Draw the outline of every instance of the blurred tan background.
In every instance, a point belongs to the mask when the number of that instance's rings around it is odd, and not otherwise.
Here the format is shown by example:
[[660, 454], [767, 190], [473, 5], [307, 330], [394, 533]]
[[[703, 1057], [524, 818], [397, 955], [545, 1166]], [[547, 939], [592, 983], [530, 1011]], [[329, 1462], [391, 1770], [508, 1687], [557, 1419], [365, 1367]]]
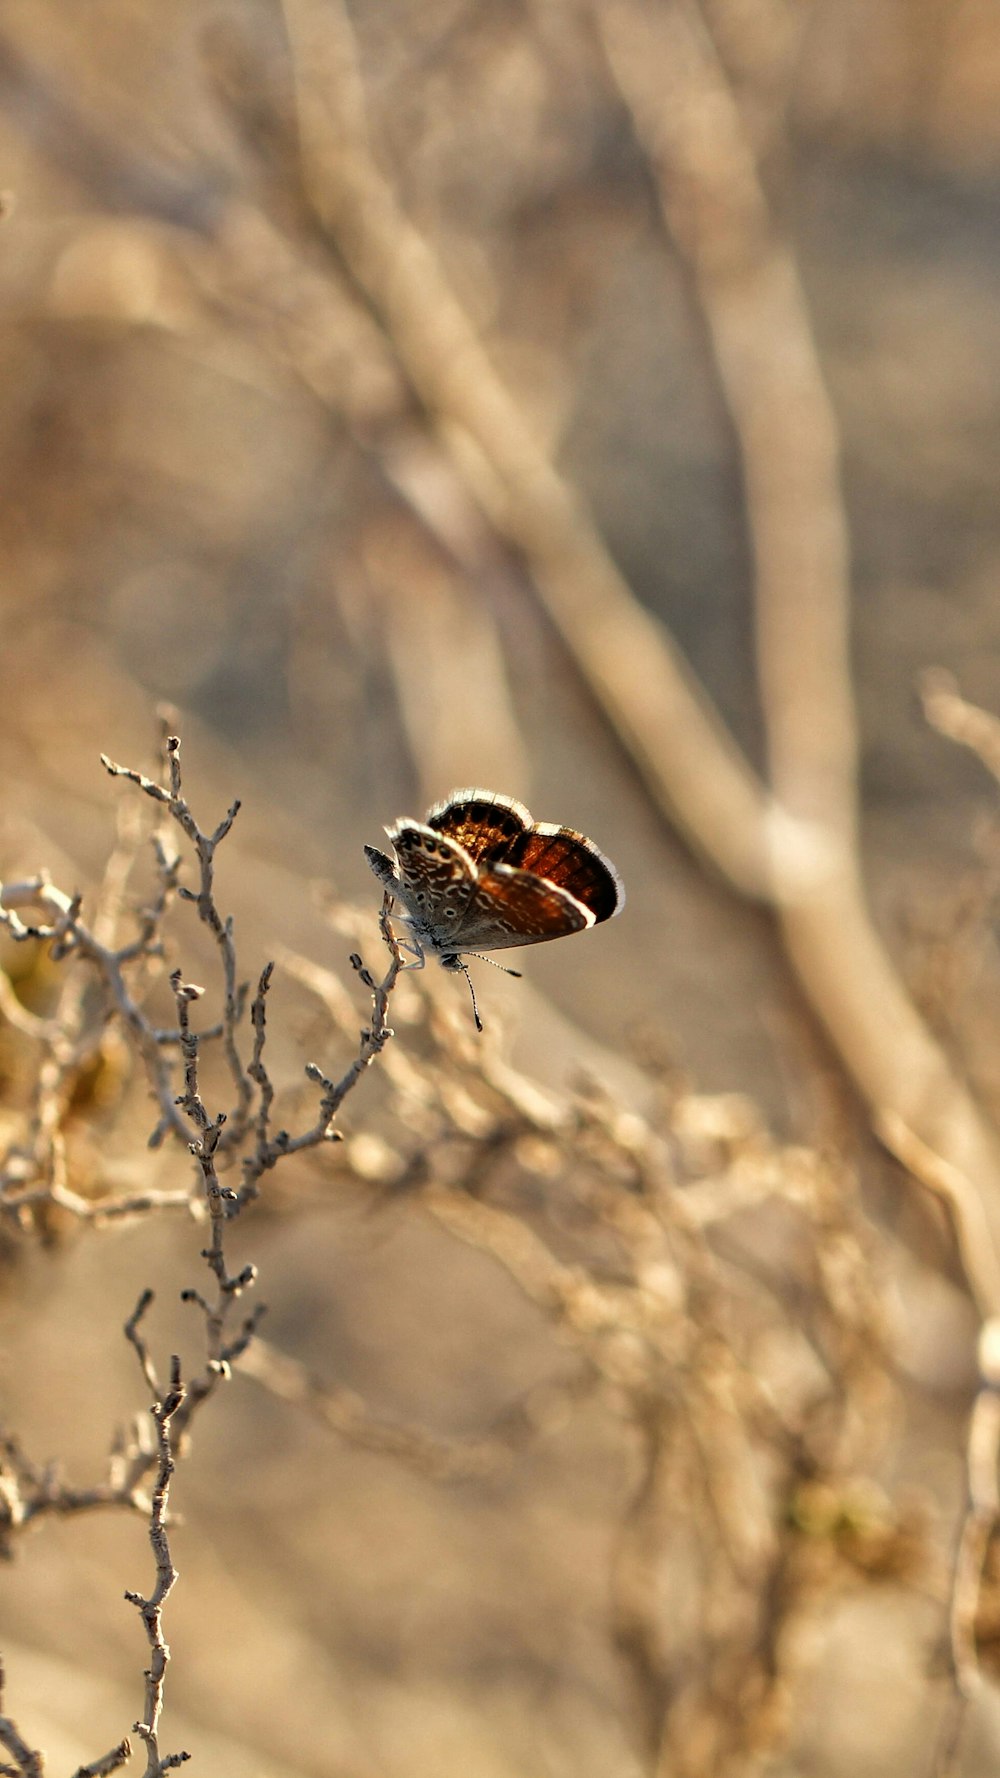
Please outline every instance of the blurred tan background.
[[[242, 797], [224, 880], [249, 974], [283, 942], [350, 977], [312, 886], [377, 907], [361, 845], [458, 785], [481, 782], [592, 835], [623, 872], [629, 905], [613, 926], [524, 954], [525, 984], [476, 970], [482, 1015], [524, 1072], [564, 1091], [584, 1064], [640, 1111], [650, 1098], [634, 1056], [651, 1032], [701, 1092], [752, 1094], [780, 1137], [813, 1144], [831, 1079], [871, 1212], [892, 1234], [889, 1292], [904, 1301], [911, 1388], [886, 1468], [958, 1511], [974, 1327], [949, 1240], [904, 1195], [789, 972], [770, 913], [740, 896], [670, 827], [626, 741], [539, 595], [532, 561], [485, 497], [475, 447], [433, 412], [411, 373], [405, 318], [378, 306], [302, 170], [302, 78], [288, 46], [309, 6], [10, 2], [0, 16], [0, 183], [11, 195], [0, 233], [0, 668], [0, 872], [47, 869], [66, 890], [92, 887], [113, 841], [115, 801], [97, 755], [151, 767], [159, 704], [177, 706], [190, 798], [207, 826]], [[689, 12], [710, 35], [755, 158], [776, 236], [790, 245], [839, 435], [852, 560], [851, 652], [860, 741], [861, 861], [878, 928], [936, 1034], [995, 1107], [997, 965], [987, 920], [942, 963], [981, 863], [994, 792], [980, 764], [928, 727], [915, 688], [924, 668], [948, 667], [975, 704], [1000, 708], [1000, 7], [985, 0], [707, 0]], [[170, 1697], [202, 1771], [360, 1778], [634, 1777], [643, 1770], [604, 1618], [608, 1553], [631, 1471], [617, 1433], [593, 1403], [503, 1477], [447, 1489], [344, 1443], [239, 1382], [203, 1426], [183, 1476]], [[609, 67], [598, 7], [361, 0], [337, 19], [356, 61], [342, 92], [362, 104], [372, 163], [442, 270], [526, 427], [588, 512], [640, 607], [664, 624], [753, 768], [768, 776], [754, 637], [754, 571], [737, 429], [715, 366], [697, 276], [663, 221], [652, 163]], [[263, 1271], [274, 1340], [404, 1419], [466, 1434], [565, 1363], [558, 1343], [505, 1277], [401, 1203], [373, 1217], [356, 1191], [321, 1203], [315, 1183], [295, 1215], [264, 1217], [245, 1240]], [[117, 1329], [147, 1281], [166, 1304], [190, 1278], [197, 1240], [166, 1222], [16, 1251], [1, 1323], [4, 1414], [41, 1456], [98, 1464], [112, 1419], [136, 1407], [136, 1376]], [[141, 1524], [50, 1524], [19, 1553], [0, 1605], [12, 1715], [41, 1719], [54, 1773], [95, 1755], [136, 1715], [142, 1651], [121, 1591], [148, 1558]], [[933, 1717], [935, 1588], [845, 1599], [785, 1749], [725, 1769], [858, 1775], [920, 1770]], [[964, 1749], [969, 1774], [996, 1769], [1000, 1718], [988, 1700]], [[374, 1118], [356, 1098], [344, 1127]]]

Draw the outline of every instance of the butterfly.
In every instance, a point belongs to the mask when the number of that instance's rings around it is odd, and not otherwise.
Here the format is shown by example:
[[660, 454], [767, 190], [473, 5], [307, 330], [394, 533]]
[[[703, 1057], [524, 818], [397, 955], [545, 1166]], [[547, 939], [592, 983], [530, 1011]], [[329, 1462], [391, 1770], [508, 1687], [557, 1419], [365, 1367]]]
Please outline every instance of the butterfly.
[[374, 847], [365, 846], [367, 861], [386, 891], [401, 903], [419, 968], [428, 954], [437, 957], [445, 969], [468, 972], [462, 955], [543, 942], [591, 927], [620, 913], [626, 899], [623, 883], [613, 864], [592, 841], [572, 828], [534, 822], [525, 805], [504, 795], [475, 787], [457, 790], [431, 808], [424, 823], [403, 817], [386, 829], [396, 860]]

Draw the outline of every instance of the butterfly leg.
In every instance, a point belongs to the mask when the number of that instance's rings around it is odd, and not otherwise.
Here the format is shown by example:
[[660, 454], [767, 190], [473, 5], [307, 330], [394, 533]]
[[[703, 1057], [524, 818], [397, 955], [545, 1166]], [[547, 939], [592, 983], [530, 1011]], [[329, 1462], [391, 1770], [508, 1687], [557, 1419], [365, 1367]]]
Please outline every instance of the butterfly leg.
[[408, 952], [415, 958], [414, 962], [403, 965], [404, 969], [424, 969], [426, 960], [425, 953], [418, 941], [414, 939], [410, 941], [398, 940], [399, 948]]
[[[403, 886], [395, 871], [393, 863], [387, 855], [373, 846], [365, 845], [364, 850], [370, 866], [388, 896], [398, 899], [402, 897]], [[399, 948], [408, 952], [414, 957], [414, 962], [402, 965], [406, 969], [422, 969], [425, 965], [424, 951], [414, 936], [409, 941], [399, 940]], [[409, 921], [404, 917], [405, 924], [409, 925]]]

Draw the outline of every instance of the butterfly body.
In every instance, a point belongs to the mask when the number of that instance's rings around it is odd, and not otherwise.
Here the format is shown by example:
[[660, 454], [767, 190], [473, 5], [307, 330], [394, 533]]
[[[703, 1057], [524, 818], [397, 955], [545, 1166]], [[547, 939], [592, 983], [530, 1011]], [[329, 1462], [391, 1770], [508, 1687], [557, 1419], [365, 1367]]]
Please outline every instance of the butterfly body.
[[534, 822], [525, 806], [511, 798], [479, 788], [460, 789], [433, 806], [423, 824], [404, 817], [386, 830], [395, 852], [395, 861], [374, 847], [364, 848], [372, 870], [401, 906], [420, 960], [433, 954], [446, 969], [462, 970], [461, 953], [481, 952], [541, 942], [584, 929], [616, 915], [624, 904], [624, 889], [616, 869], [591, 841], [573, 829]]

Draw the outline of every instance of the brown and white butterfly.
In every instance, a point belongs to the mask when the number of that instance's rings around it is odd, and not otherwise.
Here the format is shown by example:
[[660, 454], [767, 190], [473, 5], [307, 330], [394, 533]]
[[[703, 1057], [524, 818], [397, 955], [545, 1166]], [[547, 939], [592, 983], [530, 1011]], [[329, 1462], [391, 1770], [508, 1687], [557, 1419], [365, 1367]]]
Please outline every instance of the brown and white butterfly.
[[598, 924], [620, 913], [625, 901], [624, 886], [615, 867], [590, 839], [571, 828], [533, 821], [528, 809], [512, 798], [480, 788], [458, 789], [432, 807], [423, 823], [404, 817], [386, 829], [396, 860], [371, 845], [364, 847], [370, 866], [385, 889], [401, 904], [419, 966], [427, 954], [437, 957], [445, 969], [467, 971], [462, 956], [548, 941]]

